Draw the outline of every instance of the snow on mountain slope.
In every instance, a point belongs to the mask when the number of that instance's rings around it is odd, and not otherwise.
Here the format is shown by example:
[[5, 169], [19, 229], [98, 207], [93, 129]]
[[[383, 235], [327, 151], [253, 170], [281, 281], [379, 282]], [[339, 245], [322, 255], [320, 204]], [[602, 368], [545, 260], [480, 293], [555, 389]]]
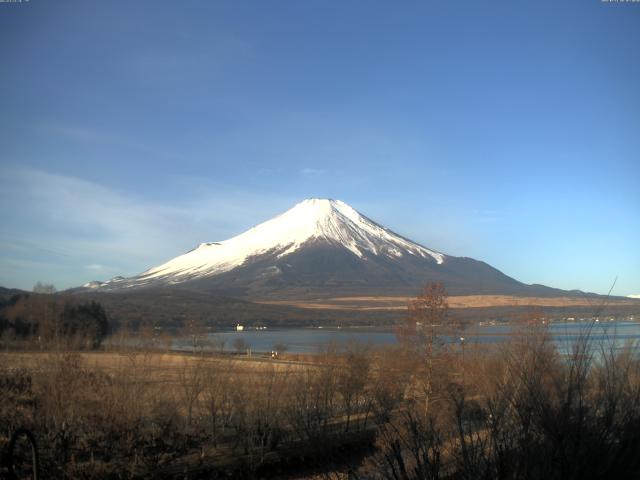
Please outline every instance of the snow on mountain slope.
[[163, 280], [174, 283], [201, 277], [206, 277], [226, 272], [241, 265], [251, 257], [268, 253], [275, 254], [281, 258], [298, 250], [307, 242], [321, 240], [344, 247], [363, 260], [372, 255], [396, 258], [408, 255], [425, 258], [430, 258], [438, 264], [444, 263], [446, 256], [410, 241], [388, 230], [362, 215], [342, 201], [325, 199], [308, 199], [299, 203], [286, 212], [235, 237], [221, 242], [203, 243], [196, 248], [159, 266], [147, 270], [134, 279], [128, 287]]
[[486, 263], [466, 257], [452, 257], [424, 247], [394, 233], [362, 215], [344, 202], [324, 199], [309, 199], [298, 204], [286, 212], [237, 236], [221, 242], [204, 243], [187, 253], [130, 278], [116, 277], [104, 282], [91, 282], [77, 290], [121, 293], [139, 289], [172, 287], [184, 291], [203, 291], [250, 299], [287, 299], [332, 298], [337, 296], [414, 295], [425, 282], [441, 281], [452, 295], [493, 294], [559, 296], [566, 292], [538, 285], [525, 285]]

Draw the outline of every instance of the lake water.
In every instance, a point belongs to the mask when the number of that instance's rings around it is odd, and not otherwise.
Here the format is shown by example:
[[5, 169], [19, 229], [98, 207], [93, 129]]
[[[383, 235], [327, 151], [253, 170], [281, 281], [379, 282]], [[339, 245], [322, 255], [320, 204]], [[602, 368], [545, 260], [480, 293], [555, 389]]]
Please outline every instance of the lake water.
[[[253, 352], [271, 352], [276, 345], [284, 345], [288, 353], [316, 353], [331, 344], [344, 347], [353, 341], [374, 346], [394, 345], [399, 341], [392, 330], [383, 330], [371, 328], [292, 328], [290, 329], [275, 329], [234, 331], [222, 331], [208, 335], [208, 343], [217, 350], [224, 341], [224, 352], [234, 352], [240, 340]], [[549, 324], [548, 328], [561, 352], [569, 352], [574, 342], [591, 329], [590, 338], [595, 346], [602, 345], [608, 347], [620, 348], [629, 343], [640, 344], [640, 323], [632, 321], [594, 322], [560, 322]], [[463, 332], [465, 344], [488, 344], [504, 342], [512, 338], [512, 334], [520, 331], [522, 327], [500, 324], [498, 325], [474, 326], [467, 329]], [[193, 347], [190, 339], [175, 338], [173, 346], [174, 350], [189, 350]], [[446, 338], [442, 340], [449, 343], [460, 343], [460, 338]]]

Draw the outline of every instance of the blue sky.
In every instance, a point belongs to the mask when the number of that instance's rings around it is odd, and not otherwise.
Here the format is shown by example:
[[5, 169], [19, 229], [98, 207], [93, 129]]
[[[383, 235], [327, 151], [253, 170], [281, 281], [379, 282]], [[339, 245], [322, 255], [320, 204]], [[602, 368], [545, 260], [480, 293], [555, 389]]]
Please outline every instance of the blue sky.
[[617, 275], [616, 295], [640, 294], [640, 3], [604, 3], [598, 0], [457, 2], [287, 1], [96, 2], [35, 0], [0, 4], [0, 86], [0, 285], [30, 289], [40, 279], [64, 289], [91, 280], [134, 274], [188, 250], [200, 242], [225, 239], [288, 208], [306, 197], [338, 198], [399, 233], [445, 253], [481, 259], [525, 282], [606, 293]]

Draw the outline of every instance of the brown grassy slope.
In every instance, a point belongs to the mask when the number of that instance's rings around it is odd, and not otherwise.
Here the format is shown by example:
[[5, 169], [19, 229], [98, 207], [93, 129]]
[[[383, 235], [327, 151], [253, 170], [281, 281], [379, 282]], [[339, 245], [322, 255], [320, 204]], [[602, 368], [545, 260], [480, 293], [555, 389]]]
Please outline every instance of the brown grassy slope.
[[[489, 307], [519, 307], [523, 306], [536, 307], [595, 307], [602, 304], [603, 300], [587, 297], [530, 297], [499, 295], [467, 295], [465, 296], [452, 296], [448, 297], [449, 306], [455, 309]], [[361, 310], [405, 310], [412, 297], [400, 296], [359, 296], [357, 297], [337, 297], [325, 299], [295, 301], [297, 300], [283, 300], [279, 301], [265, 300], [257, 303], [312, 309]], [[606, 304], [612, 306], [636, 306], [640, 309], [640, 301], [633, 299], [625, 299], [614, 298], [606, 300]]]

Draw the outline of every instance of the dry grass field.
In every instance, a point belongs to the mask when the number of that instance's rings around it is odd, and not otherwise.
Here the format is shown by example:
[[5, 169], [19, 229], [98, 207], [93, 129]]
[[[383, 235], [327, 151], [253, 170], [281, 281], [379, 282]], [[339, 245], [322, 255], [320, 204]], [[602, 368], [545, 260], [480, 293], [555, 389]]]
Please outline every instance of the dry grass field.
[[[53, 349], [49, 351], [11, 351], [0, 353], [0, 385], [3, 391], [3, 401], [0, 405], [0, 452], [7, 450], [11, 433], [25, 427], [38, 439], [42, 470], [51, 478], [172, 478], [188, 470], [190, 478], [250, 478], [259, 469], [267, 469], [282, 458], [295, 462], [298, 457], [320, 458], [336, 446], [360, 442], [363, 435], [371, 440], [372, 430], [370, 403], [364, 409], [363, 398], [369, 375], [370, 357], [367, 351], [352, 351], [350, 363], [336, 354], [316, 355], [314, 361], [275, 360], [245, 356], [166, 353], [148, 350], [100, 351], [73, 351]], [[316, 448], [315, 440], [325, 439], [328, 450]]]
[[[602, 300], [586, 297], [528, 297], [501, 295], [469, 295], [467, 296], [448, 296], [449, 308], [456, 309], [486, 307], [504, 307], [508, 306], [519, 307], [596, 307]], [[266, 300], [259, 302], [264, 304], [290, 306], [309, 309], [330, 310], [405, 310], [412, 297], [398, 296], [360, 296], [356, 297], [338, 297], [323, 299], [298, 301], [294, 300], [288, 300], [274, 301]], [[617, 305], [640, 306], [639, 300], [629, 299], [607, 299], [607, 305]]]
[[[301, 362], [244, 357], [165, 353], [159, 350], [85, 351], [11, 351], [0, 353], [0, 386], [4, 395], [0, 407], [0, 451], [7, 451], [10, 434], [24, 427], [33, 433], [39, 445], [41, 471], [48, 478], [71, 479], [231, 478], [408, 480], [457, 478], [546, 479], [636, 478], [640, 471], [637, 448], [640, 443], [640, 367], [636, 351], [609, 351], [597, 360], [588, 353], [588, 337], [569, 358], [559, 355], [544, 327], [539, 324], [499, 346], [444, 346], [438, 340], [439, 332], [407, 331], [400, 346], [377, 351], [357, 344], [344, 351], [328, 351]], [[28, 472], [28, 460], [17, 466]]]
[[[200, 356], [175, 352], [169, 353], [157, 351], [132, 351], [80, 351], [75, 353], [85, 368], [101, 371], [112, 374], [131, 373], [136, 365], [144, 364], [148, 381], [168, 382], [177, 380], [177, 373], [187, 368], [194, 368], [231, 369], [240, 373], [248, 373], [261, 374], [268, 370], [283, 371], [293, 371], [308, 367], [309, 363], [292, 361], [275, 361], [261, 357], [231, 356]], [[3, 368], [14, 368], [37, 369], [45, 371], [56, 366], [54, 361], [60, 355], [55, 352], [11, 352], [0, 353]]]

